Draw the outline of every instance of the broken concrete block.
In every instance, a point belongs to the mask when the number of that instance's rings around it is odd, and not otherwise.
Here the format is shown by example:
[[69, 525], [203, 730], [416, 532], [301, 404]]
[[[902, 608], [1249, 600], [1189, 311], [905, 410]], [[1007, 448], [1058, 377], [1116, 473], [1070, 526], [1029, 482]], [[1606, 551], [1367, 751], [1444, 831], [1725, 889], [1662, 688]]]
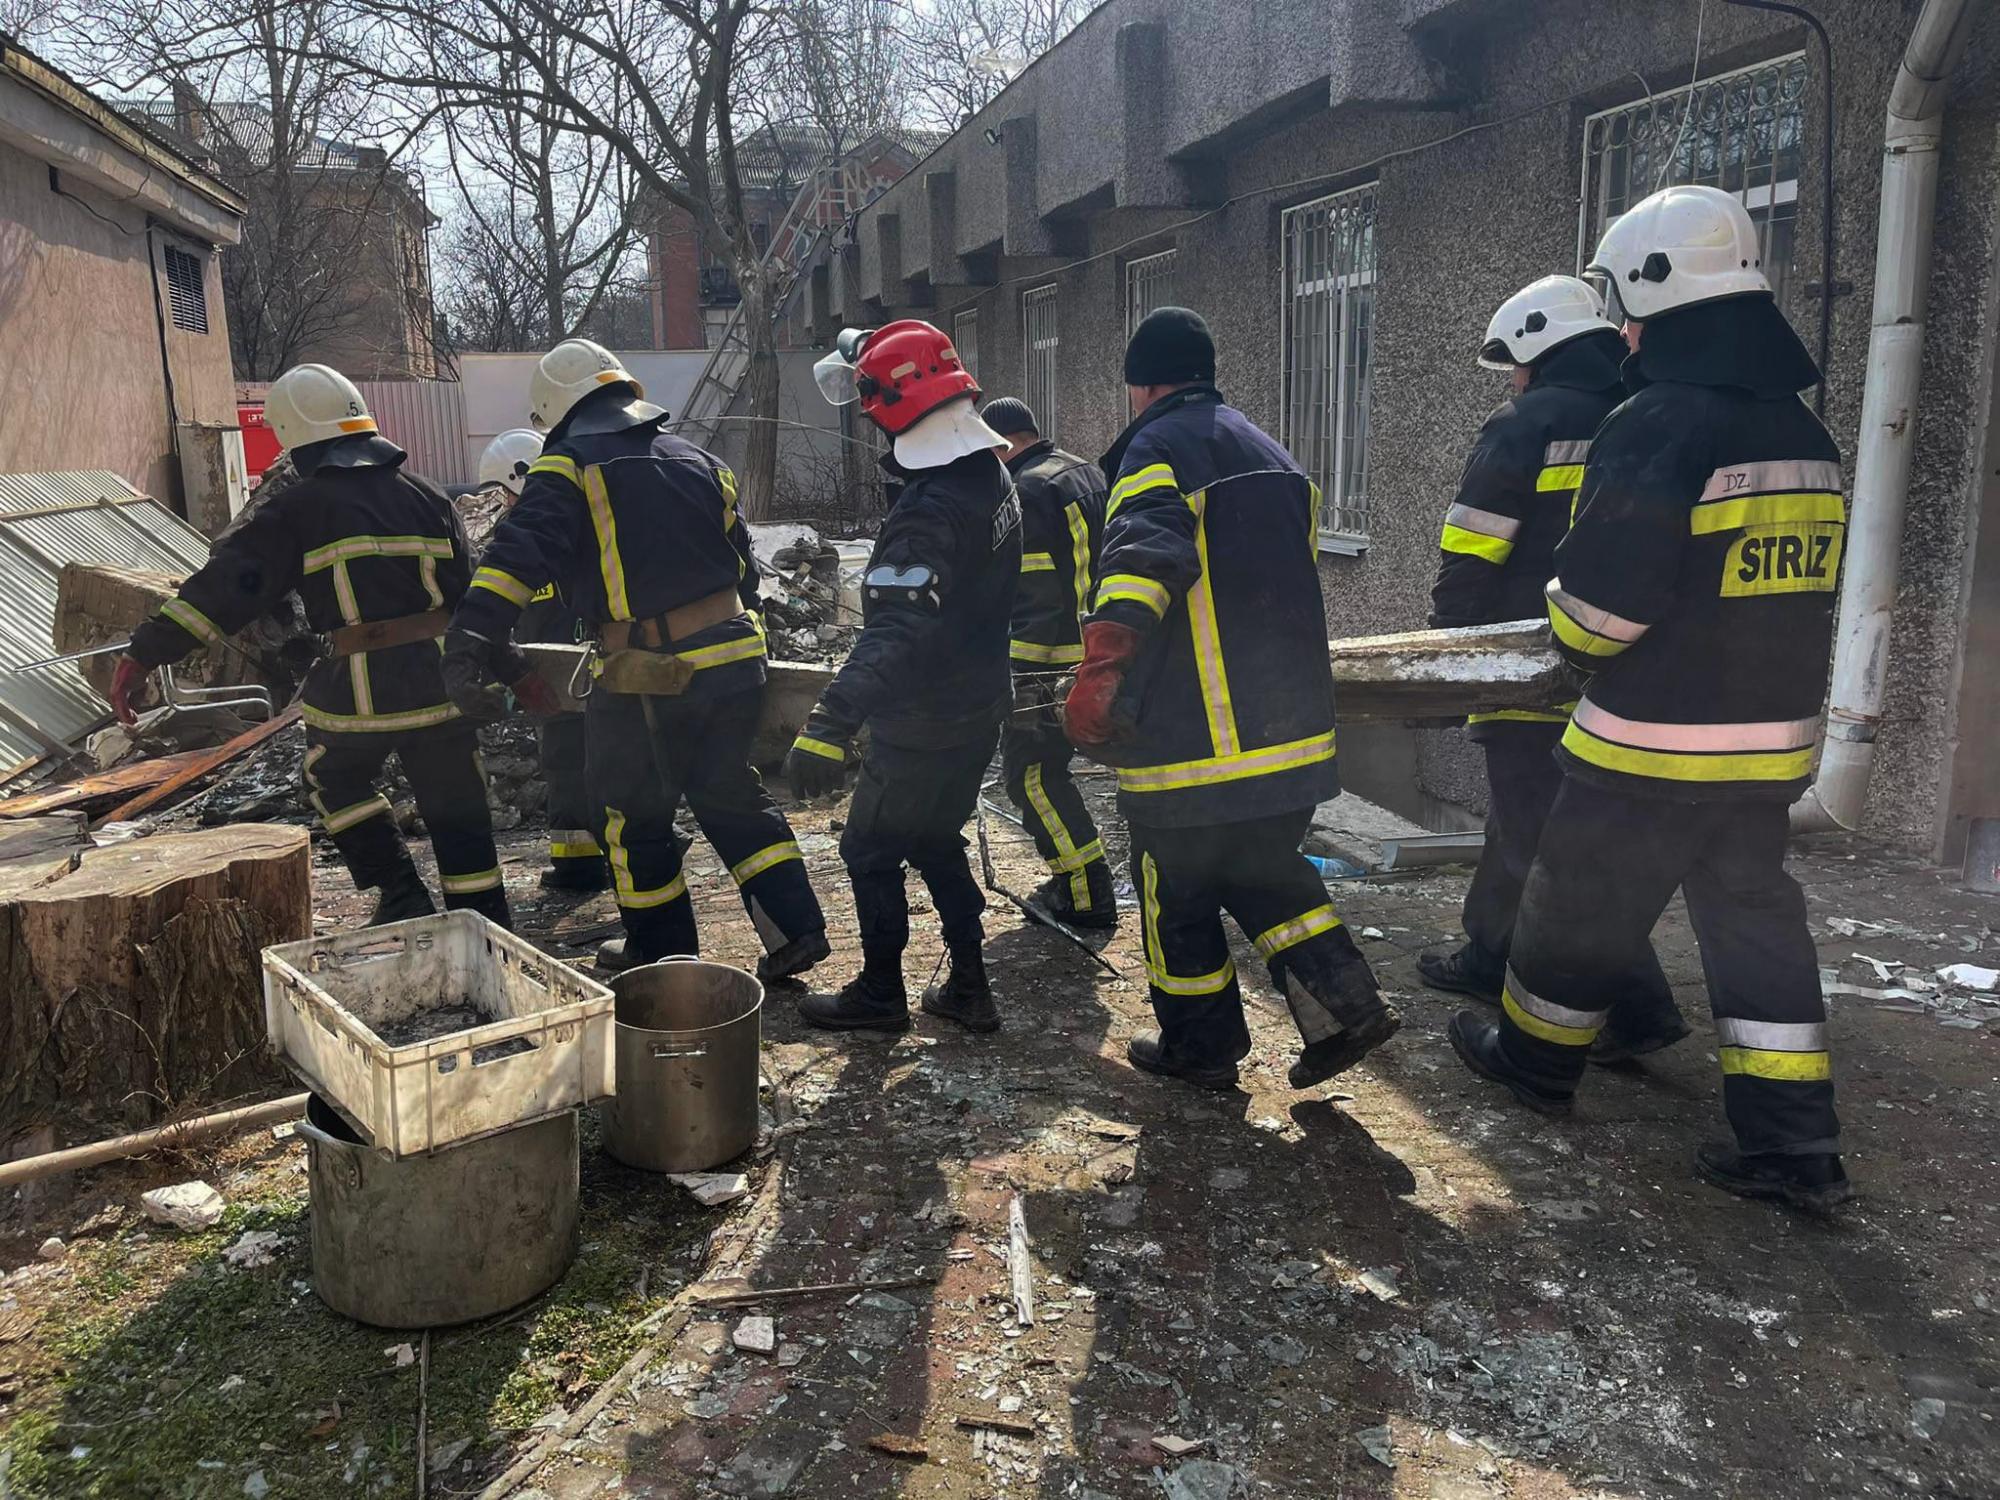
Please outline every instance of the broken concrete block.
[[737, 1349], [749, 1352], [768, 1354], [775, 1351], [777, 1342], [774, 1320], [769, 1316], [754, 1315], [743, 1318], [732, 1332], [732, 1342]]
[[37, 1252], [38, 1259], [51, 1262], [63, 1259], [67, 1252], [65, 1242], [58, 1237], [51, 1236], [43, 1241]]
[[749, 1191], [747, 1175], [740, 1173], [685, 1173], [681, 1174], [669, 1174], [669, 1179], [686, 1189], [704, 1207], [720, 1206], [747, 1195]]
[[192, 1181], [151, 1190], [141, 1195], [141, 1207], [151, 1220], [188, 1233], [212, 1227], [222, 1216], [226, 1202], [217, 1190], [206, 1182]]

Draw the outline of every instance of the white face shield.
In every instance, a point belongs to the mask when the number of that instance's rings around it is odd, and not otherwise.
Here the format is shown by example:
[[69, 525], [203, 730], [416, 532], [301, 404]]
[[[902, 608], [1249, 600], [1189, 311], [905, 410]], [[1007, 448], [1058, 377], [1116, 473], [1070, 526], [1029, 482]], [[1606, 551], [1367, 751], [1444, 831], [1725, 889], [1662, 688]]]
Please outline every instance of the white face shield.
[[1628, 321], [1633, 321], [1621, 304], [1616, 277], [1605, 267], [1593, 266], [1585, 270], [1583, 278], [1600, 297], [1604, 305], [1604, 316], [1614, 328], [1620, 328]]
[[834, 351], [824, 357], [813, 366], [814, 379], [824, 398], [832, 405], [842, 406], [854, 403], [860, 396], [857, 367], [862, 346], [875, 330], [848, 328], [839, 333]]

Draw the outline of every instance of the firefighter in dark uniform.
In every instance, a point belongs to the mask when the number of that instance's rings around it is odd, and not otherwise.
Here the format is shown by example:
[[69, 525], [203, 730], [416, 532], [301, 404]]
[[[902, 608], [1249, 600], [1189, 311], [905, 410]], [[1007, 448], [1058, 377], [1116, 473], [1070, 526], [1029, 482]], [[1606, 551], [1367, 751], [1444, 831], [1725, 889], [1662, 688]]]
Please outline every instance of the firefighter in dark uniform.
[[1221, 914], [1226, 909], [1251, 938], [1288, 1003], [1306, 1046], [1290, 1073], [1294, 1087], [1310, 1087], [1353, 1065], [1401, 1025], [1300, 848], [1315, 806], [1336, 795], [1333, 688], [1317, 559], [1318, 490], [1281, 446], [1226, 403], [1215, 385], [1214, 345], [1203, 319], [1185, 308], [1163, 308], [1146, 317], [1127, 346], [1124, 375], [1135, 416], [1102, 462], [1112, 483], [1093, 611], [1084, 625], [1085, 657], [1067, 701], [1066, 728], [1079, 749], [1118, 768], [1120, 808], [1130, 827], [1151, 995], [1160, 1030], [1135, 1038], [1127, 1052], [1136, 1067], [1211, 1088], [1231, 1088], [1251, 1043]]
[[[602, 810], [590, 803], [586, 771], [585, 715], [566, 711], [550, 716], [537, 725], [538, 755], [547, 795], [550, 864], [540, 879], [544, 888], [596, 893], [610, 887], [609, 866], [597, 837], [603, 826]], [[540, 433], [519, 427], [496, 435], [481, 457], [480, 484], [500, 487], [511, 506], [521, 495], [529, 468], [544, 448]], [[516, 622], [514, 637], [518, 643], [578, 644], [586, 636], [580, 619], [552, 581], [534, 594]]]
[[1014, 479], [1022, 513], [1022, 561], [1010, 641], [1015, 705], [1001, 739], [1005, 788], [1052, 874], [1028, 899], [1029, 906], [1073, 928], [1115, 928], [1117, 913], [1112, 876], [1092, 820], [1069, 771], [1074, 750], [1061, 730], [1056, 684], [1082, 661], [1081, 617], [1088, 610], [1095, 559], [1101, 545], [1107, 486], [1098, 465], [1059, 450], [1040, 435], [1033, 411], [1016, 398], [998, 398], [982, 407], [985, 423], [1009, 442], [1002, 458]]
[[[148, 670], [171, 663], [244, 627], [295, 590], [312, 627], [329, 641], [329, 652], [313, 665], [302, 694], [307, 743], [303, 773], [310, 800], [359, 888], [378, 890], [375, 924], [431, 914], [435, 910], [377, 782], [387, 758], [397, 756], [429, 833], [447, 908], [473, 909], [504, 926], [508, 913], [474, 727], [450, 699], [440, 672], [439, 642], [472, 570], [462, 523], [450, 501], [429, 481], [403, 471], [404, 452], [380, 436], [356, 386], [327, 366], [306, 364], [286, 372], [269, 388], [264, 414], [301, 475], [297, 483], [261, 504], [155, 616], [140, 626], [115, 675], [111, 704], [123, 723], [132, 723], [130, 696]], [[530, 706], [548, 706], [531, 676], [519, 689]]]
[[[1541, 617], [1556, 544], [1566, 532], [1593, 433], [1625, 394], [1619, 371], [1626, 349], [1593, 290], [1579, 278], [1549, 275], [1515, 293], [1493, 314], [1479, 358], [1482, 366], [1510, 372], [1516, 394], [1487, 419], [1468, 459], [1458, 494], [1444, 521], [1430, 623], [1434, 627], [1478, 626]], [[1486, 838], [1463, 910], [1466, 943], [1454, 953], [1419, 955], [1418, 967], [1426, 984], [1498, 1005], [1520, 893], [1562, 776], [1554, 757], [1572, 703], [1558, 711], [1512, 710], [1469, 715], [1468, 736], [1484, 753], [1488, 783]], [[1650, 943], [1637, 970], [1615, 988], [1610, 1022], [1591, 1049], [1593, 1061], [1620, 1061], [1662, 1049], [1689, 1035]]]
[[1703, 1146], [1696, 1171], [1727, 1191], [1824, 1210], [1846, 1196], [1817, 962], [1801, 891], [1784, 869], [1789, 806], [1809, 782], [1829, 662], [1832, 613], [1846, 522], [1838, 448], [1797, 393], [1818, 380], [1816, 367], [1776, 306], [1760, 266], [1759, 234], [1738, 199], [1710, 187], [1674, 187], [1645, 199], [1609, 228], [1590, 266], [1634, 350], [1625, 371], [1633, 395], [1599, 429], [1548, 593], [1548, 616], [1565, 655], [1593, 675], [1561, 739], [1564, 776], [1521, 901], [1499, 1022], [1463, 1012], [1448, 1033], [1466, 1066], [1543, 1113], [1567, 1113], [1618, 976], [1630, 972], [1673, 891], [1682, 890], [1702, 952], [1735, 1147]]
[[828, 953], [824, 922], [791, 830], [749, 763], [765, 678], [765, 642], [747, 533], [737, 515], [734, 476], [717, 458], [660, 429], [668, 413], [644, 400], [637, 381], [601, 345], [568, 339], [542, 357], [531, 380], [530, 413], [548, 444], [530, 467], [521, 498], [497, 528], [446, 639], [446, 677], [456, 690], [473, 693], [509, 651], [518, 616], [551, 581], [594, 633], [597, 649], [586, 705], [588, 799], [598, 809], [625, 938], [600, 948], [599, 965], [615, 969], [699, 951], [674, 816], [684, 795], [700, 827], [728, 866], [765, 948], [757, 973], [766, 980], [796, 976]]
[[787, 756], [786, 770], [795, 791], [808, 798], [839, 790], [856, 737], [866, 725], [870, 739], [840, 845], [853, 888], [864, 961], [860, 974], [836, 994], [811, 994], [799, 1006], [806, 1021], [829, 1029], [903, 1031], [910, 1021], [900, 961], [910, 938], [904, 867], [915, 868], [931, 892], [949, 954], [949, 977], [922, 995], [923, 1009], [975, 1031], [995, 1031], [1000, 1023], [982, 957], [984, 895], [968, 864], [962, 828], [973, 812], [1010, 698], [1007, 638], [1021, 556], [1020, 506], [996, 450], [1006, 445], [973, 410], [978, 388], [944, 333], [921, 321], [897, 321], [877, 330], [847, 330], [814, 374], [835, 405], [854, 401], [894, 442], [884, 466], [903, 486], [881, 528], [863, 578], [864, 628]]

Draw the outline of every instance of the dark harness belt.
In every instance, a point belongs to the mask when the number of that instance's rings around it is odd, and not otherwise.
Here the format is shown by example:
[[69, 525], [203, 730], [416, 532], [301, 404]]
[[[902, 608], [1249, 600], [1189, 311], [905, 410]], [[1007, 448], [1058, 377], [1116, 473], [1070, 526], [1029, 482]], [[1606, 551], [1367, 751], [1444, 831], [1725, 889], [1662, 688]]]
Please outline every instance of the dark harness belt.
[[422, 613], [340, 626], [328, 635], [330, 656], [338, 658], [440, 638], [445, 632], [452, 614], [446, 609], [435, 609]]
[[727, 588], [652, 617], [628, 621], [609, 621], [599, 628], [600, 649], [607, 654], [635, 647], [657, 649], [675, 644], [701, 631], [742, 615], [745, 608], [736, 589]]

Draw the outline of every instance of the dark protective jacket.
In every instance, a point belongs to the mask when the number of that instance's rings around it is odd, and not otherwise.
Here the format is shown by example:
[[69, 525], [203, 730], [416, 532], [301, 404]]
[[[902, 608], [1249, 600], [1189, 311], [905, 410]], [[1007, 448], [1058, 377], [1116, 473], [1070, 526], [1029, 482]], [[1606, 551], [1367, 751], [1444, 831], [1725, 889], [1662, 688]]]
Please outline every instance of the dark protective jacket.
[[1333, 687], [1317, 558], [1318, 490], [1284, 449], [1205, 385], [1164, 396], [1127, 428], [1103, 462], [1112, 483], [1092, 619], [1124, 622], [1147, 636], [1120, 690], [1116, 713], [1135, 722], [1134, 741], [1119, 747], [1121, 807], [1130, 820], [1157, 826], [1205, 825], [1251, 819], [1318, 804], [1336, 794]]
[[1108, 486], [1099, 466], [1062, 451], [1044, 439], [1019, 453], [1007, 465], [1015, 481], [1022, 512], [1022, 553], [1020, 585], [1015, 600], [1010, 651], [1016, 671], [1049, 673], [1082, 661], [1081, 617], [1088, 612], [1095, 560], [1101, 545]]
[[[471, 568], [463, 525], [454, 506], [435, 485], [390, 463], [360, 467], [322, 467], [261, 504], [238, 527], [217, 541], [206, 564], [183, 584], [177, 596], [135, 632], [130, 653], [148, 668], [167, 664], [239, 630], [295, 589], [316, 632], [456, 607], [466, 592]], [[303, 695], [303, 716], [314, 729], [327, 732], [392, 732], [425, 728], [459, 717], [445, 692], [437, 642], [426, 640], [339, 658], [323, 657], [310, 669]]]
[[685, 696], [696, 697], [742, 690], [763, 681], [765, 642], [757, 614], [758, 582], [746, 529], [737, 516], [735, 477], [717, 457], [659, 429], [655, 421], [615, 431], [557, 437], [531, 466], [521, 498], [497, 526], [454, 624], [497, 643], [515, 628], [517, 615], [552, 581], [591, 633], [611, 621], [647, 620], [729, 588], [738, 591], [747, 612], [678, 641], [672, 653], [697, 669]]
[[1021, 557], [1020, 508], [1007, 472], [995, 453], [983, 450], [936, 469], [908, 471], [886, 458], [883, 467], [905, 484], [881, 527], [863, 581], [863, 628], [814, 715], [814, 728], [838, 739], [849, 739], [866, 723], [882, 742], [920, 748], [959, 743], [985, 732], [1005, 713], [1010, 697], [1008, 637]]
[[1693, 801], [1727, 798], [1793, 799], [1810, 777], [1829, 664], [1833, 608], [1846, 529], [1838, 447], [1797, 392], [1817, 381], [1817, 369], [1768, 294], [1697, 306], [1646, 322], [1641, 349], [1625, 366], [1632, 395], [1604, 424], [1593, 444], [1572, 529], [1558, 548], [1547, 608], [1558, 643], [1574, 664], [1595, 672], [1565, 732], [1560, 754], [1569, 773], [1615, 790]]

